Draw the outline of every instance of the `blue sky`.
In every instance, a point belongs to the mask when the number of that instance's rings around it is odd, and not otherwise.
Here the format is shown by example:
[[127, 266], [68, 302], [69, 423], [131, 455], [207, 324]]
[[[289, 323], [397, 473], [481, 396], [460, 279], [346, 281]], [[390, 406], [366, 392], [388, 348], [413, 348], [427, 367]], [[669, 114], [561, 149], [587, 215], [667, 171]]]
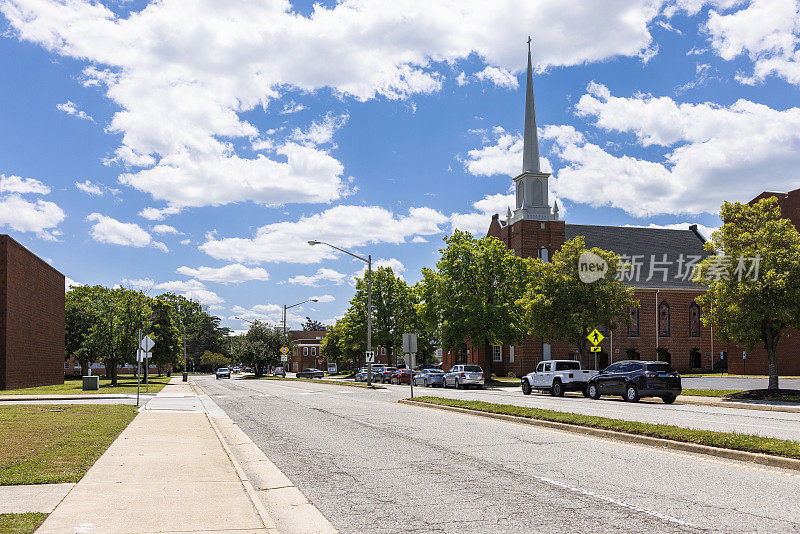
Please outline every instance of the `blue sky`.
[[746, 201], [762, 191], [800, 188], [800, 67], [798, 45], [800, 10], [797, 0], [703, 0], [579, 2], [481, 2], [352, 0], [344, 3], [184, 0], [117, 2], [0, 0], [0, 227], [77, 283], [136, 286], [155, 294], [168, 289], [203, 301], [232, 328], [243, 328], [236, 316], [278, 322], [281, 307], [318, 295], [322, 302], [297, 309], [290, 322], [306, 315], [330, 323], [346, 309], [359, 263], [305, 241], [323, 239], [393, 265], [409, 283], [418, 280], [421, 267], [434, 265], [442, 238], [457, 227], [484, 234], [492, 213], [506, 213], [512, 177], [520, 171], [527, 34], [534, 36], [535, 90], [543, 167], [552, 169], [551, 190], [569, 223], [680, 226], [696, 222], [710, 230], [719, 224], [716, 211], [723, 200]]

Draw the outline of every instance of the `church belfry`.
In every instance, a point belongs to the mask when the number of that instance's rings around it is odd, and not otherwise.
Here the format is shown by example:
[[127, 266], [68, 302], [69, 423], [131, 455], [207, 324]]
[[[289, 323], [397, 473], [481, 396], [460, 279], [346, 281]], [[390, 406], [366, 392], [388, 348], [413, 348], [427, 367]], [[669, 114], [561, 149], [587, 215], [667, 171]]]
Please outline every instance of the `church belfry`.
[[540, 167], [537, 127], [536, 123], [532, 64], [530, 44], [531, 40], [529, 36], [528, 44], [527, 85], [526, 90], [523, 163], [522, 173], [514, 179], [516, 194], [516, 208], [508, 222], [512, 224], [522, 220], [545, 221], [553, 221], [558, 220], [558, 211], [552, 209], [549, 203], [548, 185], [550, 174], [541, 172]]

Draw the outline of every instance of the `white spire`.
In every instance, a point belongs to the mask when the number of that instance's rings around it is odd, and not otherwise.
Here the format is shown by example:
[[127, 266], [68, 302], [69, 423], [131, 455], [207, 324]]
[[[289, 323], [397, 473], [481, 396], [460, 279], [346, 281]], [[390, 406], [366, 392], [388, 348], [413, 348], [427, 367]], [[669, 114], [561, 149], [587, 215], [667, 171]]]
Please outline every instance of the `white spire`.
[[528, 40], [527, 88], [526, 93], [524, 135], [523, 164], [522, 173], [528, 172], [539, 173], [540, 171], [538, 142], [533, 85], [531, 50], [530, 46], [531, 40], [529, 35]]

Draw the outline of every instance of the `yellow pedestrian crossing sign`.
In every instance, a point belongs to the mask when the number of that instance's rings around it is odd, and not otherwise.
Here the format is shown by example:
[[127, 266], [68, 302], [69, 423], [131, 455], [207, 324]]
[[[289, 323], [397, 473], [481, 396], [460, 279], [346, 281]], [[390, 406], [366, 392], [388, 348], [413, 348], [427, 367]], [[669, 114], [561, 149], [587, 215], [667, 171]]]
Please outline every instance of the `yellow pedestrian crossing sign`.
[[601, 347], [599, 346], [592, 346], [594, 347], [590, 347], [590, 352], [594, 353], [595, 352], [601, 352]]
[[[604, 338], [603, 334], [602, 334], [595, 328], [587, 337], [590, 342], [594, 345], [598, 345], [602, 342]], [[597, 351], [592, 351], [595, 352]]]

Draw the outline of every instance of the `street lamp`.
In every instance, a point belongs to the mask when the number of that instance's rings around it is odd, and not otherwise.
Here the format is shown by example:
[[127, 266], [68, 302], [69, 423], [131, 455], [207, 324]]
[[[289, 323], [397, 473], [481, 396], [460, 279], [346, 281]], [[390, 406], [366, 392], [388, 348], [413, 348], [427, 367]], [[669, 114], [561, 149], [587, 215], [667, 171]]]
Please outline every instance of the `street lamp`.
[[285, 305], [283, 307], [283, 332], [285, 337], [287, 331], [287, 310], [295, 307], [299, 306], [308, 302], [318, 302], [318, 298], [311, 298], [295, 304], [289, 306]]
[[[372, 311], [371, 300], [371, 280], [372, 274], [371, 263], [371, 255], [369, 255], [365, 258], [325, 242], [314, 240], [312, 240], [307, 243], [312, 246], [320, 244], [323, 244], [353, 257], [366, 263], [368, 267], [367, 286], [368, 284], [368, 298], [366, 314], [367, 316], [367, 351], [371, 352], [371, 315]], [[367, 385], [371, 387], [372, 379], [371, 363], [367, 363]]]

